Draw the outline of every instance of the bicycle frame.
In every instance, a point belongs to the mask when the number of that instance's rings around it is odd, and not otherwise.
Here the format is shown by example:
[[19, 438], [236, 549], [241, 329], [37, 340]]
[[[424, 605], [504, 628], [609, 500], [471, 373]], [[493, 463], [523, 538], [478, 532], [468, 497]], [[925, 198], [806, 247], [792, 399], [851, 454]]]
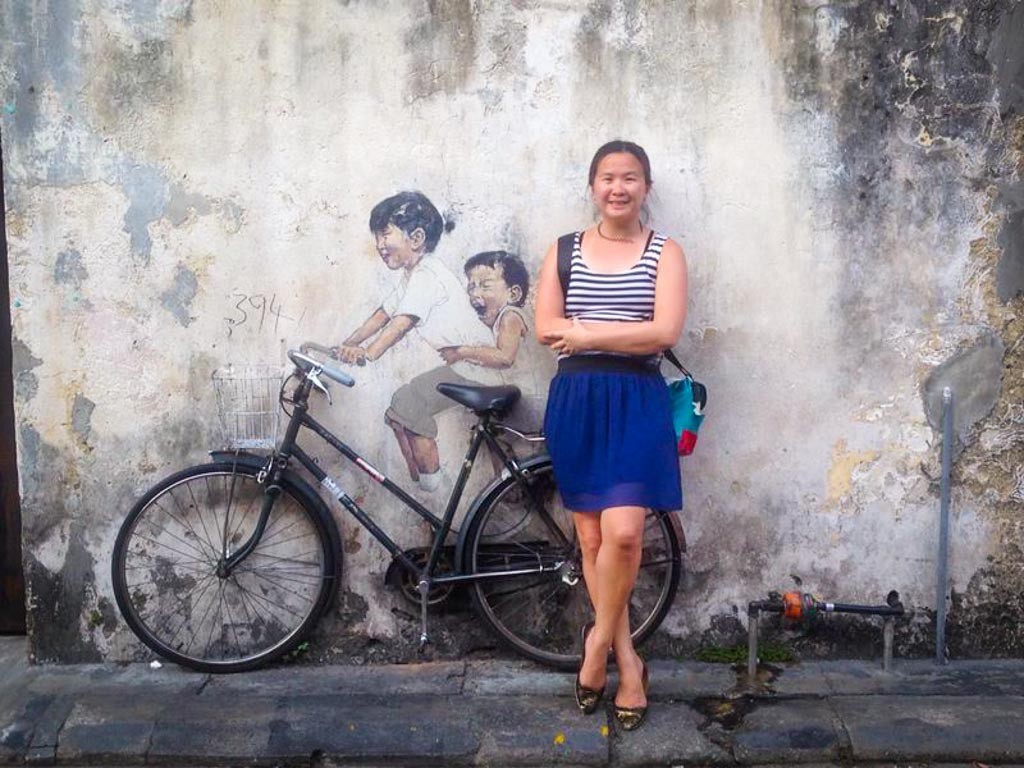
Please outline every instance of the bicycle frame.
[[[449, 497], [443, 516], [439, 518], [371, 464], [308, 413], [308, 400], [313, 384], [308, 372], [296, 389], [292, 402], [294, 408], [283, 440], [264, 468], [268, 481], [259, 519], [252, 535], [238, 550], [225, 558], [219, 567], [227, 574], [251, 553], [263, 535], [275, 497], [280, 491], [281, 476], [292, 458], [296, 459], [365, 528], [395, 557], [402, 567], [417, 577], [420, 591], [425, 594], [432, 584], [444, 584], [556, 571], [562, 567], [563, 561], [546, 566], [542, 562], [535, 568], [478, 574], [463, 574], [456, 565], [451, 573], [434, 575], [446, 539], [451, 529], [455, 514], [481, 446], [485, 443], [500, 457], [504, 466], [518, 481], [537, 512], [560, 544], [568, 546], [568, 540], [535, 495], [516, 460], [501, 447], [492, 432], [502, 424], [492, 422], [490, 413], [480, 414], [474, 427], [472, 439]], [[296, 442], [299, 432], [304, 428], [313, 432], [428, 523], [435, 532], [426, 566], [420, 569], [386, 533]]]

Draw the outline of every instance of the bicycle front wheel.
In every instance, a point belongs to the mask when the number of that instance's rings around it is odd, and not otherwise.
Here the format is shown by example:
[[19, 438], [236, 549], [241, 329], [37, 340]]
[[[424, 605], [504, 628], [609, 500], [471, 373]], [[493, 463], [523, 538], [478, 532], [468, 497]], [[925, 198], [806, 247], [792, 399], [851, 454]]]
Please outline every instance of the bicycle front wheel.
[[[562, 506], [550, 461], [528, 469], [530, 494], [511, 476], [491, 491], [468, 525], [463, 567], [466, 573], [486, 576], [471, 583], [471, 596], [479, 614], [506, 645], [531, 659], [559, 668], [572, 669], [579, 665], [579, 629], [594, 616], [582, 573], [582, 562], [571, 511]], [[640, 644], [656, 630], [672, 605], [681, 574], [680, 542], [667, 512], [648, 511], [645, 521], [642, 560], [629, 606], [630, 623], [635, 644]]]
[[122, 524], [113, 553], [113, 585], [117, 603], [129, 627], [148, 647], [167, 659], [204, 672], [235, 672], [254, 669], [298, 646], [327, 605], [336, 582], [337, 562], [330, 532], [309, 493], [286, 479], [272, 506], [266, 528], [254, 551], [229, 573], [218, 567], [224, 557], [242, 546], [254, 532], [265, 494], [255, 468], [225, 462], [189, 468], [166, 479], [144, 495]]

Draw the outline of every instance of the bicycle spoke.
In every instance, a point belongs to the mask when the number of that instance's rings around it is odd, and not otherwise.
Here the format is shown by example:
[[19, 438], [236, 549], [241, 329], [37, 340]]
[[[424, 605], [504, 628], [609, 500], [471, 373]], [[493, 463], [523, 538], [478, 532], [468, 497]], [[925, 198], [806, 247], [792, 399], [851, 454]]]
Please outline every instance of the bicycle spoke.
[[235, 581], [236, 586], [252, 598], [276, 608], [280, 608], [301, 619], [301, 615], [292, 610], [283, 604], [279, 603], [274, 603], [264, 596], [245, 588], [240, 581], [236, 580]]
[[162, 558], [154, 557], [143, 551], [131, 553], [132, 559], [138, 559], [144, 556], [152, 559], [154, 563], [125, 566], [124, 570], [128, 571], [144, 569], [151, 569], [168, 565], [186, 570], [205, 572], [211, 569], [212, 564], [205, 560], [171, 560], [168, 558]]
[[238, 518], [238, 522], [227, 541], [235, 541], [235, 540], [242, 528], [243, 523], [247, 520], [257, 500], [262, 499], [262, 493], [251, 498], [242, 515]]
[[148, 526], [154, 528], [158, 531], [165, 533], [172, 538], [191, 549], [201, 556], [205, 555], [203, 549], [184, 539], [174, 534], [161, 526], [150, 520], [147, 520]]
[[551, 581], [550, 577], [542, 580], [535, 581], [527, 585], [503, 591], [487, 591], [488, 597], [501, 599], [510, 595], [518, 594], [524, 591], [529, 590], [542, 585]]
[[275, 586], [276, 588], [288, 593], [304, 601], [308, 601], [308, 597], [284, 586], [277, 583], [267, 577], [263, 576], [259, 571], [250, 571], [253, 575]]
[[[147, 541], [153, 544], [185, 557], [188, 557], [187, 553], [182, 552], [161, 542], [139, 535], [138, 538], [144, 541]], [[212, 566], [214, 564], [207, 562], [208, 565]]]
[[219, 556], [214, 546], [207, 540], [203, 539], [193, 525], [187, 521], [188, 511], [182, 504], [175, 494], [175, 489], [171, 488], [166, 494], [170, 497], [181, 513], [182, 518], [179, 522], [170, 511], [165, 509], [158, 500], [154, 500], [154, 506], [170, 517], [189, 529], [199, 542], [206, 545], [209, 549], [212, 556], [212, 562], [216, 562]]
[[214, 552], [216, 556], [219, 560], [220, 554], [214, 545], [212, 538], [206, 525], [205, 519], [202, 513], [202, 509], [198, 503], [190, 483], [186, 487], [196, 510], [196, 513], [206, 535], [206, 540]]
[[[165, 509], [159, 501], [154, 501], [153, 506], [167, 516], [179, 524], [183, 529], [187, 528], [200, 544], [198, 547], [190, 542], [189, 544], [190, 548], [196, 549], [199, 554], [204, 557], [210, 562], [216, 562], [216, 552], [212, 550], [214, 557], [212, 560], [202, 544], [207, 544], [187, 521], [181, 520], [174, 516], [169, 510]], [[175, 502], [181, 509], [181, 505], [175, 499]], [[169, 494], [174, 499], [173, 492]]]

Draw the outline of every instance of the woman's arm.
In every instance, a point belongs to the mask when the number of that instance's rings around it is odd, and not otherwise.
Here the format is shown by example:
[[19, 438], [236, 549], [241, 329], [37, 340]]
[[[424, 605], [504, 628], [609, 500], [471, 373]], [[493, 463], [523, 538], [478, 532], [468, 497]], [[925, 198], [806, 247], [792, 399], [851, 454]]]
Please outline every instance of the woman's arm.
[[[549, 327], [541, 341], [548, 344], [557, 352], [569, 354], [585, 351], [603, 351], [633, 354], [655, 354], [673, 346], [679, 338], [685, 321], [687, 280], [685, 258], [681, 249], [673, 240], [665, 242], [660, 258], [656, 282], [654, 319], [650, 321], [634, 322], [586, 323], [575, 322], [568, 328]], [[541, 298], [538, 294], [538, 317]], [[538, 323], [538, 337], [542, 333]]]
[[573, 324], [564, 317], [564, 298], [557, 271], [557, 242], [547, 250], [541, 269], [538, 285], [535, 309], [534, 327], [536, 338], [540, 343], [550, 345], [555, 339], [550, 337], [551, 332], [568, 330]]

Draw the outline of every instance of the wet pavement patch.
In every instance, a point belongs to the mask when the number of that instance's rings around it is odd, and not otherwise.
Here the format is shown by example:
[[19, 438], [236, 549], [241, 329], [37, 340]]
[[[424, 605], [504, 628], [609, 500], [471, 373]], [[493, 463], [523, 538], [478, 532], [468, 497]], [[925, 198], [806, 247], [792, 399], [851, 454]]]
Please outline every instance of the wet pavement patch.
[[703, 731], [714, 723], [727, 730], [733, 730], [741, 725], [747, 714], [755, 709], [761, 702], [753, 696], [747, 695], [735, 697], [702, 697], [694, 700], [691, 707], [707, 719], [698, 727]]

